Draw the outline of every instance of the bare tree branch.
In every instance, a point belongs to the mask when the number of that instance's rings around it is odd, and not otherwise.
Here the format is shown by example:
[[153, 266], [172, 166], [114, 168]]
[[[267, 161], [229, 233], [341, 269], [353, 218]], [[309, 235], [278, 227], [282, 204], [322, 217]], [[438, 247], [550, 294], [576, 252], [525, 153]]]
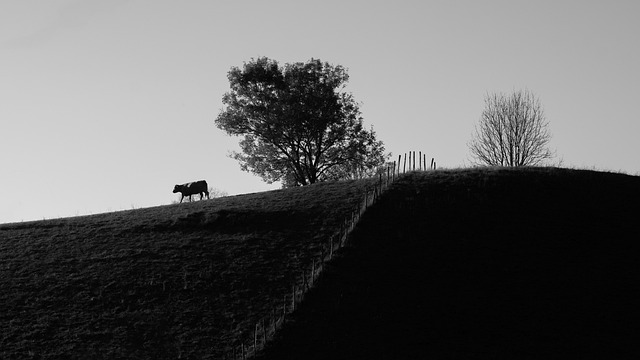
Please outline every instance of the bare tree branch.
[[530, 166], [537, 165], [555, 156], [547, 147], [551, 137], [548, 128], [548, 123], [545, 117], [540, 100], [527, 90], [514, 92], [509, 97], [502, 94], [494, 94], [485, 96], [485, 108], [481, 115], [479, 123], [475, 128], [472, 140], [468, 145], [477, 165], [504, 166]]

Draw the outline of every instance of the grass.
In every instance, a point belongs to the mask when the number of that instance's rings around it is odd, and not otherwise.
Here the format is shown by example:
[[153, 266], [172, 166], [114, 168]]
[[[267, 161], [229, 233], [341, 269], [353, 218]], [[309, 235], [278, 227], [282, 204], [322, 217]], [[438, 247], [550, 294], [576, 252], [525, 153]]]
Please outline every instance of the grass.
[[640, 280], [637, 258], [640, 235], [640, 178], [618, 174], [549, 168], [513, 169], [495, 168], [428, 172], [410, 175], [393, 184], [378, 203], [366, 213], [352, 235], [351, 244], [325, 273], [293, 318], [260, 359], [497, 358], [633, 358], [636, 347], [637, 305], [640, 298], [634, 290]]
[[281, 302], [281, 294], [288, 291], [297, 270], [308, 265], [327, 239], [336, 232], [344, 218], [360, 199], [368, 181], [346, 181], [285, 190], [251, 194], [183, 204], [64, 219], [0, 225], [0, 305], [0, 359], [119, 358], [136, 359], [220, 358], [238, 336], [253, 324], [259, 315]]
[[[327, 266], [317, 285], [262, 355], [262, 359], [457, 358], [537, 358], [602, 355], [622, 358], [633, 340], [634, 311], [639, 299], [628, 291], [639, 282], [638, 258], [640, 178], [627, 175], [551, 168], [511, 169], [487, 168], [434, 171], [407, 175], [396, 181], [375, 206], [368, 210], [352, 234], [350, 244]], [[0, 225], [0, 358], [4, 359], [117, 358], [139, 359], [218, 358], [263, 314], [281, 302], [300, 268], [306, 268], [372, 182], [346, 181], [183, 204], [66, 219]]]

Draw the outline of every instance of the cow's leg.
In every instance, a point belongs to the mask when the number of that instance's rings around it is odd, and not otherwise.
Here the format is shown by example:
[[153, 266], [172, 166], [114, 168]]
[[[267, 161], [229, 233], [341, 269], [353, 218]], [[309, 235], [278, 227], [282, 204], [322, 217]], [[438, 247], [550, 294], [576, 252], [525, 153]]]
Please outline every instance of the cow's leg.
[[206, 189], [204, 193], [206, 194], [208, 200], [209, 199], [210, 199], [209, 193]]
[[180, 204], [182, 202], [184, 198], [184, 194], [181, 194]]

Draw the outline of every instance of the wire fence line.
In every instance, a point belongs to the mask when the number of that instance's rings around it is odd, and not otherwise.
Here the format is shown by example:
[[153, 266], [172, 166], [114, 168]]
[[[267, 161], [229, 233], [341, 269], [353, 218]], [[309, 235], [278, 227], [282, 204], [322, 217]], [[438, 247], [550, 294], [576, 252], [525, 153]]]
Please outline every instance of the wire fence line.
[[401, 167], [402, 154], [398, 157], [398, 162], [389, 163], [379, 169], [377, 181], [374, 186], [365, 191], [360, 202], [343, 221], [338, 232], [329, 238], [325, 245], [321, 247], [320, 254], [313, 258], [312, 263], [299, 271], [299, 275], [290, 288], [289, 292], [282, 295], [282, 302], [263, 314], [255, 323], [253, 327], [244, 331], [242, 336], [235, 340], [233, 345], [225, 351], [224, 359], [231, 360], [244, 360], [249, 359], [257, 355], [285, 324], [288, 316], [294, 312], [307, 293], [314, 285], [321, 275], [327, 263], [331, 261], [336, 251], [345, 246], [351, 233], [368, 208], [376, 203], [380, 197], [389, 186], [407, 172], [436, 170], [436, 163], [433, 157], [428, 168], [427, 165], [427, 156], [418, 151], [418, 159], [416, 163], [416, 152], [412, 151], [404, 154], [404, 160]]

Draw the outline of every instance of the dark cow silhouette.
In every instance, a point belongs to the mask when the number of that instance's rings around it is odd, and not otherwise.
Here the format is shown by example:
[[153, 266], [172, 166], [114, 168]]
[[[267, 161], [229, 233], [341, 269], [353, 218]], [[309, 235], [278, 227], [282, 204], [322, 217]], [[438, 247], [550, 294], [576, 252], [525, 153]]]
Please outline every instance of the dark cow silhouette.
[[204, 199], [203, 198], [203, 193], [209, 198], [208, 186], [206, 180], [202, 180], [194, 182], [187, 183], [180, 185], [175, 185], [173, 192], [174, 193], [180, 192], [182, 196], [181, 195], [180, 204], [186, 195], [191, 202], [191, 196], [195, 194], [200, 194], [200, 200]]

